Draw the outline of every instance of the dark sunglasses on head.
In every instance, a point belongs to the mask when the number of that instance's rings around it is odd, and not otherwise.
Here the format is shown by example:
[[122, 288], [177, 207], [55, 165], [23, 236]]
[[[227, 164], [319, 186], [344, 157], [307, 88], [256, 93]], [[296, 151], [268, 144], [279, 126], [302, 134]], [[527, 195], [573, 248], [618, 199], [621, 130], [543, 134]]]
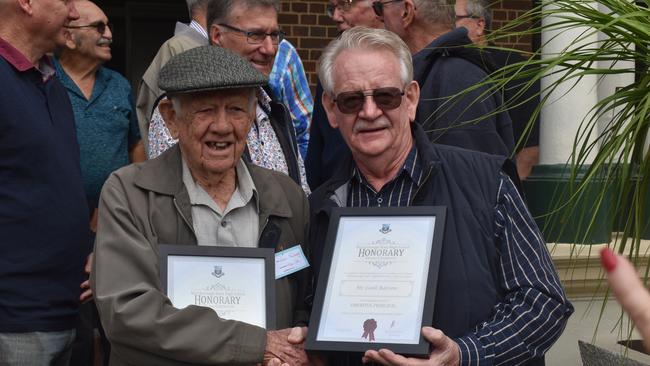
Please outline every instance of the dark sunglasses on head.
[[402, 96], [404, 95], [404, 91], [396, 87], [386, 87], [374, 89], [356, 91], [342, 92], [335, 96], [334, 101], [341, 112], [347, 114], [353, 114], [359, 112], [363, 107], [366, 96], [372, 96], [375, 103], [379, 108], [385, 111], [394, 109], [400, 106], [402, 101]]
[[377, 16], [383, 16], [383, 9], [384, 5], [396, 2], [402, 1], [404, 0], [389, 0], [384, 2], [380, 1], [375, 1], [372, 3], [372, 7], [374, 11]]
[[112, 26], [111, 23], [98, 22], [86, 25], [80, 25], [76, 26], [70, 25], [64, 27], [71, 29], [90, 28], [95, 28], [100, 35], [103, 35], [107, 28], [112, 30]]

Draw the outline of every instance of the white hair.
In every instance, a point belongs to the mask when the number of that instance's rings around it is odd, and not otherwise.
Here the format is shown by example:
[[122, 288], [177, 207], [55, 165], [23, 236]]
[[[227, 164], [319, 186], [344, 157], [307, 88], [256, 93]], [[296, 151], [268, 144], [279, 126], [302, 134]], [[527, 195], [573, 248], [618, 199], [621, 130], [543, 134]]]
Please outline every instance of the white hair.
[[406, 44], [395, 33], [382, 29], [377, 29], [365, 27], [354, 27], [344, 32], [341, 36], [330, 43], [323, 52], [320, 58], [318, 74], [325, 92], [332, 94], [334, 89], [333, 75], [334, 63], [340, 53], [348, 49], [360, 49], [383, 50], [391, 52], [399, 62], [400, 68], [400, 78], [404, 86], [413, 80], [413, 70], [412, 59], [410, 51]]

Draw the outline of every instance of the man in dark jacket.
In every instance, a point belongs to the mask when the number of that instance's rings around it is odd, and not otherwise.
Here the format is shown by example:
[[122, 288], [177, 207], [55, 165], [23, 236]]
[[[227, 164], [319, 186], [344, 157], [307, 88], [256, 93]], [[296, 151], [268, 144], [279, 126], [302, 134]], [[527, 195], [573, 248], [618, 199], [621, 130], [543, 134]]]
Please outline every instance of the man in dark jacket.
[[[562, 332], [572, 308], [565, 295], [541, 235], [508, 174], [515, 176], [514, 166], [505, 158], [431, 143], [419, 125], [414, 122], [420, 96], [418, 83], [414, 81], [409, 48], [394, 34], [384, 30], [353, 28], [327, 47], [322, 56], [319, 74], [324, 87], [323, 104], [331, 126], [339, 130], [351, 152], [342, 160], [335, 175], [310, 196], [312, 264], [317, 277], [326, 260], [323, 255], [323, 247], [333, 207], [445, 206], [447, 211], [433, 320], [433, 327], [423, 327], [422, 334], [432, 344], [431, 361], [435, 365], [512, 364], [543, 364], [543, 356]], [[364, 361], [374, 361], [389, 365], [402, 365], [412, 361], [386, 350], [365, 352]], [[335, 364], [354, 364], [354, 360], [348, 359]]]
[[471, 91], [461, 95], [457, 94], [482, 82], [487, 76], [486, 72], [472, 60], [464, 46], [472, 43], [465, 28], [454, 28], [455, 16], [453, 2], [445, 0], [404, 0], [386, 4], [376, 8], [384, 21], [385, 28], [399, 35], [408, 46], [413, 55], [414, 77], [421, 86], [421, 94], [416, 119], [423, 126], [431, 141], [435, 143], [456, 146], [497, 155], [510, 156], [514, 148], [514, 142], [511, 121], [506, 112], [497, 113], [503, 102], [500, 93], [486, 93], [486, 87], [477, 87]]
[[[508, 109], [508, 113], [512, 121], [514, 139], [516, 146], [516, 161], [519, 178], [525, 180], [531, 172], [533, 167], [539, 162], [539, 136], [540, 124], [539, 115], [535, 116], [534, 122], [531, 126], [529, 122], [540, 102], [540, 84], [539, 80], [533, 83], [531, 87], [525, 86], [530, 80], [515, 79], [506, 84], [503, 90], [504, 102]], [[456, 0], [455, 5], [456, 27], [465, 27], [468, 31], [468, 36], [475, 45], [481, 48], [482, 57], [493, 69], [485, 70], [489, 72], [526, 60], [519, 53], [496, 48], [491, 48], [487, 41], [486, 36], [491, 29], [492, 21], [491, 11], [487, 0]]]

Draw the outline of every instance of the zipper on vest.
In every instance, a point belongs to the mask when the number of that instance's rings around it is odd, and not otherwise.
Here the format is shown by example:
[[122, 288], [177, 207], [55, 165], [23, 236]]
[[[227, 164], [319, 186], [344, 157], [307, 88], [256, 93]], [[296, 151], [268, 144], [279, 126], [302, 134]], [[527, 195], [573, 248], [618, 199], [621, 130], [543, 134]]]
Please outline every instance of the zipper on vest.
[[418, 187], [410, 202], [409, 201], [409, 205], [410, 207], [417, 197], [422, 187], [423, 187], [430, 177], [433, 169], [433, 167], [429, 166], [429, 170], [428, 168], [427, 174], [424, 179]]

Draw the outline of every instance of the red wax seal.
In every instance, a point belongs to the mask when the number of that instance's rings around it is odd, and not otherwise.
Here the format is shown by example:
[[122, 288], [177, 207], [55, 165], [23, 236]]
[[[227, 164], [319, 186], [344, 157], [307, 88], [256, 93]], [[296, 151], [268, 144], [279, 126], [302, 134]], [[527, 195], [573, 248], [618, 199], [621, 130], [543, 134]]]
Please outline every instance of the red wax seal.
[[364, 321], [363, 327], [364, 333], [362, 334], [362, 338], [365, 338], [372, 342], [373, 341], [375, 340], [374, 332], [377, 328], [377, 323], [375, 319], [368, 319]]

